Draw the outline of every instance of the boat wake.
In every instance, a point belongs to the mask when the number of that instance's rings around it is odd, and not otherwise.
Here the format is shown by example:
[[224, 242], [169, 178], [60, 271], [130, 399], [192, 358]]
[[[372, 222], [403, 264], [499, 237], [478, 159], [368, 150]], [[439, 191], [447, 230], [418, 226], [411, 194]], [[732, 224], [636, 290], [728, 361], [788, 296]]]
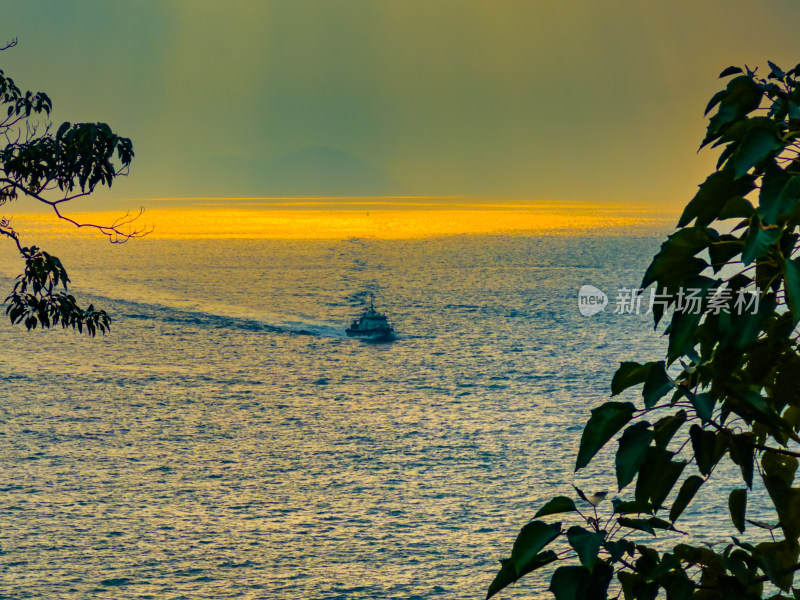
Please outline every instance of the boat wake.
[[[262, 311], [230, 305], [205, 303], [199, 306], [197, 302], [159, 295], [159, 302], [149, 302], [146, 297], [152, 294], [133, 289], [128, 291], [127, 299], [91, 291], [81, 294], [83, 302], [104, 308], [110, 314], [112, 321], [121, 322], [125, 319], [197, 326], [212, 329], [234, 329], [250, 331], [259, 331], [335, 339], [348, 339], [345, 322], [317, 319], [301, 315]], [[361, 341], [377, 343], [388, 341], [384, 338], [372, 339], [367, 336]], [[7, 283], [6, 288], [14, 282], [8, 278], [0, 277], [0, 285]], [[5, 307], [0, 303], [0, 312]]]
[[259, 314], [255, 311], [250, 310], [235, 314], [230, 307], [216, 307], [188, 308], [95, 295], [91, 295], [87, 300], [105, 308], [109, 313], [113, 321], [123, 322], [125, 319], [154, 321], [169, 324], [186, 324], [208, 329], [235, 329], [249, 331], [259, 331], [339, 339], [346, 338], [343, 324], [338, 322], [316, 320], [302, 316], [270, 313]]

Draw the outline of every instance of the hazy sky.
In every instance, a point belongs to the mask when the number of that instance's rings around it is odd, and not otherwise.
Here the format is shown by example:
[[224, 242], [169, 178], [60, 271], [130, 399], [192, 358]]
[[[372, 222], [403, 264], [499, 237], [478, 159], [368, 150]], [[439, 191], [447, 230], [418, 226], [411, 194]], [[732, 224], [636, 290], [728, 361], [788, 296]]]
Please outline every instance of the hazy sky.
[[136, 156], [130, 178], [119, 183], [113, 197], [207, 196], [262, 196], [267, 190], [251, 173], [260, 165], [310, 147], [328, 147], [351, 154], [394, 179], [410, 194], [477, 194], [513, 198], [685, 202], [716, 161], [713, 152], [696, 153], [706, 125], [701, 110], [720, 85], [717, 74], [730, 64], [765, 65], [767, 58], [790, 69], [800, 60], [800, 3], [796, 0], [676, 0], [657, 2], [606, 0], [154, 0], [125, 1], [0, 0], [0, 39], [19, 38], [19, 46], [0, 54], [0, 66], [22, 87], [46, 91], [55, 103], [54, 121], [104, 121], [133, 140]]

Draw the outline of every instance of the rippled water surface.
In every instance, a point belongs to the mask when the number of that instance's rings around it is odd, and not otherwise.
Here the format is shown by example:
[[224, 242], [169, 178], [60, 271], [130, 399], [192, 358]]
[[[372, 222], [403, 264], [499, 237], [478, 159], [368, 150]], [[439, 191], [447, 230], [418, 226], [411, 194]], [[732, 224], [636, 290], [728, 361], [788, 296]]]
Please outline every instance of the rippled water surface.
[[[595, 490], [610, 483], [572, 470], [579, 434], [590, 408], [607, 399], [611, 374], [621, 360], [660, 358], [663, 346], [646, 318], [602, 313], [587, 319], [577, 312], [576, 292], [588, 282], [614, 296], [619, 285], [635, 286], [660, 240], [655, 236], [497, 236], [448, 236], [414, 241], [147, 240], [109, 249], [96, 241], [59, 240], [52, 248], [71, 269], [75, 294], [113, 312], [113, 333], [95, 340], [60, 331], [26, 333], [3, 322], [0, 451], [0, 568], [3, 598], [183, 598], [388, 599], [481, 598], [519, 529], [549, 495], [566, 492], [573, 481]], [[370, 291], [401, 333], [395, 344], [368, 344], [346, 338], [342, 329], [362, 308]], [[506, 598], [534, 597], [544, 588], [534, 581], [512, 587]], [[4, 257], [4, 291], [16, 266]]]

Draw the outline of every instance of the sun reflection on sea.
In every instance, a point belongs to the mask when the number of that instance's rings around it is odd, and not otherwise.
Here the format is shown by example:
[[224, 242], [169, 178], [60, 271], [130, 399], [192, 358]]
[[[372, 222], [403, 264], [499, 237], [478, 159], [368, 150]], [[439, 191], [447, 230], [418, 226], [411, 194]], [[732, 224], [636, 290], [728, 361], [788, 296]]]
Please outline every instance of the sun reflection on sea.
[[[423, 199], [398, 202], [376, 199], [369, 201], [346, 199], [323, 202], [308, 198], [291, 202], [284, 199], [263, 200], [253, 199], [205, 199], [193, 201], [192, 206], [161, 208], [163, 201], [152, 201], [138, 223], [154, 229], [148, 236], [154, 239], [344, 239], [348, 238], [409, 239], [446, 235], [473, 234], [584, 234], [591, 231], [622, 235], [641, 229], [663, 228], [675, 221], [675, 212], [647, 205], [540, 202], [483, 202], [443, 203], [427, 202]], [[16, 229], [55, 236], [76, 234], [73, 227], [41, 214], [20, 214], [15, 217]], [[75, 221], [107, 225], [113, 221], [120, 213], [102, 212], [83, 212], [70, 215]]]

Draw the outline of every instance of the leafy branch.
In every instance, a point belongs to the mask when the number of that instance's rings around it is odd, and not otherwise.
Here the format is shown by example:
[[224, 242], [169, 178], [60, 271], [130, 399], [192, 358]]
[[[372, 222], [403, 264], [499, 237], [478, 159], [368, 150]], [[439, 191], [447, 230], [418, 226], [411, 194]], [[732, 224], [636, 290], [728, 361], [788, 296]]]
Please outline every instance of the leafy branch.
[[18, 276], [12, 292], [5, 300], [8, 304], [6, 312], [13, 324], [23, 323], [28, 330], [35, 329], [39, 324], [43, 329], [60, 324], [64, 328], [72, 328], [93, 336], [98, 332], [105, 333], [110, 327], [110, 318], [104, 310], [96, 310], [91, 304], [84, 310], [78, 306], [74, 297], [67, 293], [68, 275], [59, 259], [33, 246], [21, 250], [25, 263], [24, 273]]
[[[64, 203], [93, 193], [99, 185], [111, 187], [116, 177], [127, 176], [134, 154], [131, 140], [117, 135], [105, 123], [62, 123], [54, 133], [49, 117], [52, 109], [51, 99], [43, 92], [23, 91], [0, 69], [0, 134], [6, 141], [0, 152], [0, 206], [24, 198], [48, 205], [58, 219], [80, 228], [94, 229], [116, 244], [147, 235], [151, 229], [137, 222], [144, 209], [135, 214], [127, 213], [109, 224], [85, 223], [68, 216], [61, 209]], [[59, 324], [92, 334], [108, 331], [110, 320], [106, 313], [92, 308], [81, 309], [67, 292], [68, 279], [59, 260], [35, 247], [24, 247], [9, 218], [1, 217], [0, 222], [0, 235], [12, 240], [25, 261], [25, 272], [18, 277], [12, 292], [6, 299], [8, 306], [6, 312], [12, 323], [24, 323], [28, 329]], [[18, 43], [15, 39], [0, 47], [0, 51], [13, 47]]]
[[[685, 208], [672, 235], [667, 238], [645, 272], [641, 289], [652, 287], [660, 300], [652, 306], [655, 325], [667, 317], [668, 350], [664, 361], [622, 363], [610, 382], [613, 397], [641, 387], [638, 402], [611, 400], [593, 409], [581, 436], [575, 471], [585, 468], [612, 439], [618, 440], [614, 464], [619, 494], [634, 493], [613, 499], [605, 517], [597, 512], [607, 493], [587, 494], [575, 488], [580, 501], [591, 506], [591, 515], [581, 511], [569, 496], [557, 496], [545, 504], [522, 530], [489, 589], [488, 598], [527, 574], [552, 563], [569, 563], [552, 570], [549, 588], [557, 599], [606, 598], [613, 584], [626, 600], [651, 599], [664, 592], [667, 598], [752, 599], [771, 593], [764, 583], [789, 592], [800, 567], [800, 487], [793, 486], [800, 456], [800, 387], [796, 386], [800, 363], [800, 257], [800, 84], [800, 65], [785, 72], [770, 61], [766, 78], [747, 68], [730, 67], [720, 74], [729, 83], [707, 103], [706, 115], [713, 111], [702, 146], [721, 148], [717, 166]], [[746, 542], [733, 535], [723, 549], [679, 543], [666, 553], [634, 540], [645, 534], [653, 536], [660, 530], [686, 536], [675, 524], [726, 457], [739, 469], [743, 487], [734, 484], [726, 500], [732, 526], [743, 535], [748, 524], [768, 532], [772, 541]], [[758, 475], [777, 519], [775, 526], [747, 517], [747, 503]], [[542, 518], [566, 514], [583, 524], [566, 528]], [[546, 549], [551, 543], [565, 545], [568, 551]]]

